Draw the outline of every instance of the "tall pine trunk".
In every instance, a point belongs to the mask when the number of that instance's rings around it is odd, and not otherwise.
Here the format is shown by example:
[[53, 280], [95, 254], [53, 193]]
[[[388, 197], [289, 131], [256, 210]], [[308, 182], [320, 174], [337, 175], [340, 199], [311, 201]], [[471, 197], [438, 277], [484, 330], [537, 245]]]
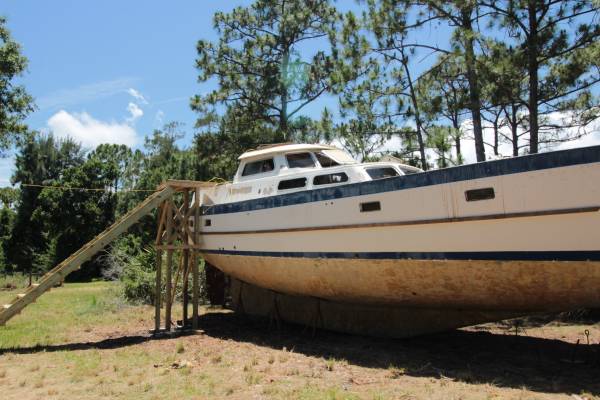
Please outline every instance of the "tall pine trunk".
[[412, 100], [415, 115], [415, 119], [417, 131], [417, 136], [419, 147], [419, 151], [421, 159], [421, 163], [422, 169], [426, 171], [428, 169], [425, 151], [425, 146], [423, 136], [423, 132], [422, 123], [420, 115], [420, 111], [416, 94], [408, 66], [408, 61], [403, 53], [402, 63], [405, 71], [409, 87], [411, 100]]
[[464, 29], [463, 35], [465, 58], [467, 73], [467, 78], [469, 85], [469, 108], [471, 112], [477, 160], [478, 162], [485, 161], [485, 152], [482, 129], [481, 114], [481, 106], [480, 91], [476, 66], [476, 60], [474, 48], [474, 41], [471, 17], [473, 11], [473, 7], [467, 7], [461, 11], [463, 29]]
[[289, 51], [285, 51], [283, 55], [282, 64], [282, 68], [281, 91], [281, 105], [279, 123], [279, 129], [282, 140], [280, 141], [285, 142], [289, 140], [287, 107], [288, 105], [288, 96], [289, 96], [287, 84], [288, 84], [289, 64]]
[[539, 139], [538, 132], [539, 128], [538, 121], [538, 70], [539, 68], [537, 56], [538, 56], [537, 29], [536, 0], [528, 0], [528, 7], [529, 31], [528, 41], [528, 64], [529, 86], [529, 99], [528, 103], [530, 124], [530, 153], [537, 153], [539, 149]]

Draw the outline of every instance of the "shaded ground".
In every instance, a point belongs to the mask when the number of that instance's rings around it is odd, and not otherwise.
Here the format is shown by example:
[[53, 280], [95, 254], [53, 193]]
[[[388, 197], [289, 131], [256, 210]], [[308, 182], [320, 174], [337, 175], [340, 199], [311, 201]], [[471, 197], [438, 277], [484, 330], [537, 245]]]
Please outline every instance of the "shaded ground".
[[[202, 317], [202, 331], [195, 334], [154, 338], [146, 330], [153, 325], [150, 307], [131, 307], [116, 303], [113, 289], [106, 282], [81, 285], [68, 285], [45, 296], [0, 331], [0, 387], [3, 399], [52, 398], [161, 398], [172, 397], [195, 398], [272, 398], [333, 399], [356, 398], [377, 399], [450, 398], [600, 398], [600, 325], [577, 325], [537, 323], [516, 329], [510, 324], [489, 324], [443, 334], [404, 340], [375, 339], [319, 331], [314, 335], [301, 327], [286, 325], [277, 328], [262, 320], [246, 318], [227, 312], [210, 312]], [[62, 312], [50, 311], [59, 307]], [[0, 301], [7, 297], [0, 293]]]

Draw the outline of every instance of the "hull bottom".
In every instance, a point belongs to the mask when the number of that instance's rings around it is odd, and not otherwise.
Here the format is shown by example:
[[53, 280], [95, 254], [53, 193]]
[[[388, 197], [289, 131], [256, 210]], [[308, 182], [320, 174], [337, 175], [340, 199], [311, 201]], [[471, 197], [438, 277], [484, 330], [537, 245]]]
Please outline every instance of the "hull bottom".
[[[600, 307], [600, 261], [592, 261], [431, 260], [389, 259], [342, 259], [229, 255], [205, 253], [204, 259], [231, 277], [250, 284], [287, 295], [322, 299], [329, 302], [378, 307], [386, 309], [417, 309], [415, 313], [421, 313], [425, 310], [467, 310], [487, 321], [490, 312], [526, 315], [539, 312], [556, 312], [582, 308]], [[457, 326], [464, 326], [461, 321]]]
[[266, 289], [231, 278], [232, 309], [251, 315], [273, 318], [310, 327], [346, 333], [379, 337], [404, 338], [445, 331], [462, 327], [522, 316], [524, 312], [447, 309], [421, 309], [376, 305], [352, 304], [325, 300], [312, 297], [283, 294]]

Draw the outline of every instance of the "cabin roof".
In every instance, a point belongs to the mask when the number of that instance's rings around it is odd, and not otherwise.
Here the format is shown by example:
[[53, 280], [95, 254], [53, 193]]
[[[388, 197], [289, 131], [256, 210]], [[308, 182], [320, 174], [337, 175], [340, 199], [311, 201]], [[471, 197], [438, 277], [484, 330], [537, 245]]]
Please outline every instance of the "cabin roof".
[[302, 151], [330, 150], [337, 149], [338, 148], [331, 146], [327, 145], [315, 144], [281, 144], [279, 145], [274, 145], [245, 152], [237, 158], [240, 160], [244, 160], [282, 153]]

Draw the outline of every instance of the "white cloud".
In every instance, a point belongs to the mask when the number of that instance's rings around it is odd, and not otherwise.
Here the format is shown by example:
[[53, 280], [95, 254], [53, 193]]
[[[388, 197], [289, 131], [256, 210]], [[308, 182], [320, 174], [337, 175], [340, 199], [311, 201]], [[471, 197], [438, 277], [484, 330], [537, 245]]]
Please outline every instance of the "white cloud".
[[158, 110], [155, 115], [155, 125], [157, 126], [161, 126], [164, 124], [164, 120], [165, 114], [162, 110]]
[[105, 81], [82, 85], [78, 87], [69, 89], [63, 89], [49, 94], [38, 99], [37, 103], [41, 110], [63, 107], [82, 103], [108, 97], [124, 91], [138, 79], [132, 78], [120, 78], [115, 80]]
[[138, 91], [132, 88], [127, 89], [127, 93], [135, 99], [142, 104], [148, 104], [148, 102], [142, 94]]
[[132, 115], [127, 119], [128, 123], [132, 124], [138, 119], [145, 114], [144, 113], [143, 111], [137, 104], [130, 102], [127, 107], [128, 112]]
[[94, 118], [86, 112], [72, 114], [64, 110], [60, 110], [49, 119], [47, 123], [48, 128], [58, 137], [64, 138], [69, 137], [80, 143], [85, 147], [93, 148], [100, 144], [106, 143], [123, 144], [130, 146], [136, 145], [139, 141], [135, 129], [128, 123], [108, 122], [100, 121]]
[[[600, 119], [594, 121], [584, 128], [577, 127], [565, 128], [561, 135], [565, 137], [580, 137], [576, 139], [564, 142], [554, 146], [540, 148], [541, 152], [600, 145]], [[494, 155], [492, 144], [494, 140], [494, 132], [491, 124], [484, 122], [483, 129], [486, 156], [488, 160], [506, 157], [511, 157], [513, 153], [512, 143], [502, 140], [500, 142], [498, 148], [499, 157]], [[464, 135], [461, 140], [461, 152], [465, 164], [477, 163], [475, 144], [472, 133], [472, 122], [469, 118], [460, 125]], [[394, 135], [381, 146], [374, 149], [375, 153], [379, 153], [398, 151], [402, 148], [402, 142], [398, 135]], [[556, 113], [548, 117], [551, 123], [558, 125], [567, 125], [571, 123], [570, 116], [563, 113]], [[433, 149], [426, 149], [426, 155], [430, 163], [434, 162], [437, 156]], [[500, 130], [503, 135], [507, 137], [511, 137], [510, 127], [504, 126]], [[527, 135], [523, 135], [520, 139], [519, 144], [521, 146], [527, 144]], [[332, 145], [339, 147], [343, 147], [342, 143], [338, 140], [333, 140]], [[452, 148], [452, 155], [456, 160], [456, 149], [454, 145]], [[525, 149], [521, 148], [519, 153], [524, 155]], [[520, 129], [518, 133], [523, 133]]]

